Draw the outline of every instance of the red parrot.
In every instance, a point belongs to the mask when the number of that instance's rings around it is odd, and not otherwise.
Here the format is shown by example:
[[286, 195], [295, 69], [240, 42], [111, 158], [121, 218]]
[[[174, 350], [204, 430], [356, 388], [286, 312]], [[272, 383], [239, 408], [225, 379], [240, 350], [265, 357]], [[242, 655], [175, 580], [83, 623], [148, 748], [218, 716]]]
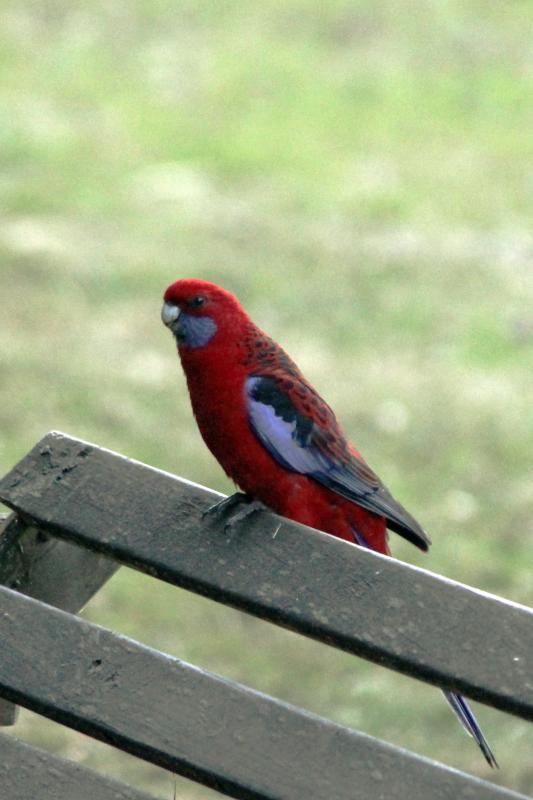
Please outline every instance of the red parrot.
[[[389, 555], [387, 528], [399, 534], [424, 551], [428, 550], [430, 539], [420, 525], [391, 494], [345, 435], [334, 413], [282, 348], [254, 324], [235, 296], [217, 285], [198, 279], [183, 279], [175, 282], [165, 290], [162, 320], [174, 335], [188, 386], [193, 412], [203, 439], [226, 473], [244, 493], [237, 493], [216, 506], [227, 508], [244, 501], [249, 505], [233, 516], [232, 522], [265, 505], [278, 514], [364, 547]], [[445, 696], [467, 731], [476, 740], [489, 766], [497, 766], [496, 760], [465, 699], [457, 694], [445, 690]]]

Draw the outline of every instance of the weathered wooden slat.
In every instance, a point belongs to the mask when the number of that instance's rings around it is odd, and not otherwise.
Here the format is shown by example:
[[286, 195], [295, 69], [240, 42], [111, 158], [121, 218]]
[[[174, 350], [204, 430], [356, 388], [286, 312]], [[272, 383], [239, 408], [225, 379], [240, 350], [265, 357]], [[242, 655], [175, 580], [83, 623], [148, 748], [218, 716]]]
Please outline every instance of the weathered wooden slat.
[[[15, 724], [18, 718], [18, 708], [11, 703], [0, 698], [0, 727], [11, 726]], [[2, 555], [2, 537], [7, 526], [13, 522], [16, 518], [16, 514], [9, 514], [2, 512], [0, 515], [0, 571], [5, 567], [6, 557]]]
[[29, 745], [10, 736], [0, 734], [0, 795], [3, 800], [78, 800], [154, 800], [154, 798], [122, 783], [102, 776], [93, 771]]
[[0, 498], [29, 521], [165, 580], [203, 594], [416, 677], [460, 692], [504, 710], [533, 720], [533, 681], [529, 659], [533, 649], [533, 611], [362, 549], [326, 535], [267, 514], [258, 514], [239, 529], [224, 534], [222, 521], [204, 521], [200, 515], [216, 497], [207, 490], [95, 446], [58, 434], [49, 434], [0, 483]]
[[[0, 584], [16, 589], [30, 596], [67, 611], [78, 612], [101, 587], [119, 568], [119, 564], [101, 554], [66, 541], [62, 541], [33, 526], [24, 524], [15, 514], [9, 518], [0, 520]], [[0, 727], [16, 724], [17, 708], [6, 701], [0, 701]]]
[[0, 587], [0, 693], [11, 700], [157, 764], [243, 800], [322, 800], [331, 796], [338, 800], [368, 800], [386, 797], [390, 800], [472, 800], [501, 800], [521, 797], [514, 793], [457, 772], [322, 719], [215, 676], [8, 589]]
[[0, 583], [30, 596], [67, 611], [75, 613], [81, 610], [100, 588], [121, 566], [99, 553], [57, 538], [34, 526], [24, 524], [21, 520], [13, 516], [0, 534]]

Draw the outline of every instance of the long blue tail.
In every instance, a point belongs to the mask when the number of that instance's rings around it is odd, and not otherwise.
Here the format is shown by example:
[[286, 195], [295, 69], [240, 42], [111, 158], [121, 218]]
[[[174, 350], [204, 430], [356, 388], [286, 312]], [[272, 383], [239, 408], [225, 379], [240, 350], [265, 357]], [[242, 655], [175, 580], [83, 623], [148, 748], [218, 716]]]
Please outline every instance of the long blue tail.
[[[498, 768], [499, 766], [493, 753], [478, 724], [476, 719], [470, 707], [465, 698], [460, 695], [447, 690], [443, 690], [443, 694], [466, 731], [474, 738], [488, 764], [494, 768]], [[355, 542], [360, 546], [368, 549], [372, 549], [363, 535], [352, 526]]]
[[465, 698], [460, 695], [447, 690], [443, 690], [443, 694], [465, 729], [474, 739], [477, 743], [489, 765], [495, 769], [499, 766], [491, 749], [481, 730], [471, 709]]

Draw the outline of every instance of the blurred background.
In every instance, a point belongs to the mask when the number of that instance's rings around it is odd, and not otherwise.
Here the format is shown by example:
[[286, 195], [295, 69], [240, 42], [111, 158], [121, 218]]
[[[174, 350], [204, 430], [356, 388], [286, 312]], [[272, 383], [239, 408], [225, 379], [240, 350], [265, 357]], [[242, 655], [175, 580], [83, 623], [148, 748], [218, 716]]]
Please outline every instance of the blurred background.
[[[531, 468], [533, 364], [533, 42], [531, 2], [332, 0], [263, 0], [246, 4], [229, 0], [53, 1], [29, 4], [4, 0], [1, 10], [0, 238], [2, 305], [0, 332], [0, 468], [4, 473], [49, 429], [59, 429], [227, 493], [233, 488], [205, 448], [196, 429], [172, 339], [159, 321], [162, 292], [175, 278], [197, 276], [218, 282], [238, 295], [258, 324], [283, 344], [334, 408], [347, 431], [390, 488], [427, 528], [435, 542], [427, 557], [392, 535], [396, 556], [521, 603], [533, 605], [533, 473]], [[533, 727], [519, 720], [477, 704], [476, 711], [502, 768], [492, 773], [434, 689], [123, 568], [86, 610], [86, 617], [195, 664], [401, 746], [519, 790], [533, 793]], [[168, 799], [195, 800], [220, 796], [24, 711], [13, 733]]]

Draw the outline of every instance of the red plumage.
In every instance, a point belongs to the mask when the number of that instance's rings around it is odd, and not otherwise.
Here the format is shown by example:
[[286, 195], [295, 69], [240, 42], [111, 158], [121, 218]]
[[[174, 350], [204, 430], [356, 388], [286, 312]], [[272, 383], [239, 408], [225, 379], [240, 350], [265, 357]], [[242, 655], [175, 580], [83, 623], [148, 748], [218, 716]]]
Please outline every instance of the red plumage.
[[310, 476], [286, 467], [265, 446], [251, 425], [245, 383], [252, 376], [268, 377], [273, 380], [280, 398], [285, 397], [297, 416], [311, 420], [316, 451], [322, 450], [332, 462], [357, 472], [357, 478], [375, 492], [375, 486], [399, 516], [405, 519], [406, 526], [414, 528], [412, 539], [425, 550], [429, 541], [418, 525], [390, 495], [354, 447], [346, 438], [332, 410], [307, 381], [287, 354], [254, 324], [235, 297], [214, 284], [198, 280], [179, 280], [168, 288], [164, 296], [165, 304], [179, 308], [181, 318], [193, 318], [210, 317], [217, 329], [205, 345], [195, 346], [178, 335], [178, 350], [186, 377], [194, 414], [204, 441], [230, 478], [246, 493], [259, 500], [279, 514], [352, 542], [358, 541], [381, 553], [388, 553], [386, 515], [369, 510]]
[[[395, 531], [422, 549], [427, 550], [430, 540], [416, 520], [396, 501], [344, 434], [332, 410], [305, 378], [284, 350], [255, 325], [234, 296], [214, 284], [194, 279], [176, 281], [165, 291], [162, 318], [177, 340], [179, 356], [185, 373], [194, 414], [204, 441], [230, 478], [248, 495], [283, 516], [384, 554], [389, 554], [387, 528]], [[496, 760], [465, 699], [451, 691], [445, 691], [446, 698], [465, 728], [475, 739], [489, 765], [496, 766]]]

